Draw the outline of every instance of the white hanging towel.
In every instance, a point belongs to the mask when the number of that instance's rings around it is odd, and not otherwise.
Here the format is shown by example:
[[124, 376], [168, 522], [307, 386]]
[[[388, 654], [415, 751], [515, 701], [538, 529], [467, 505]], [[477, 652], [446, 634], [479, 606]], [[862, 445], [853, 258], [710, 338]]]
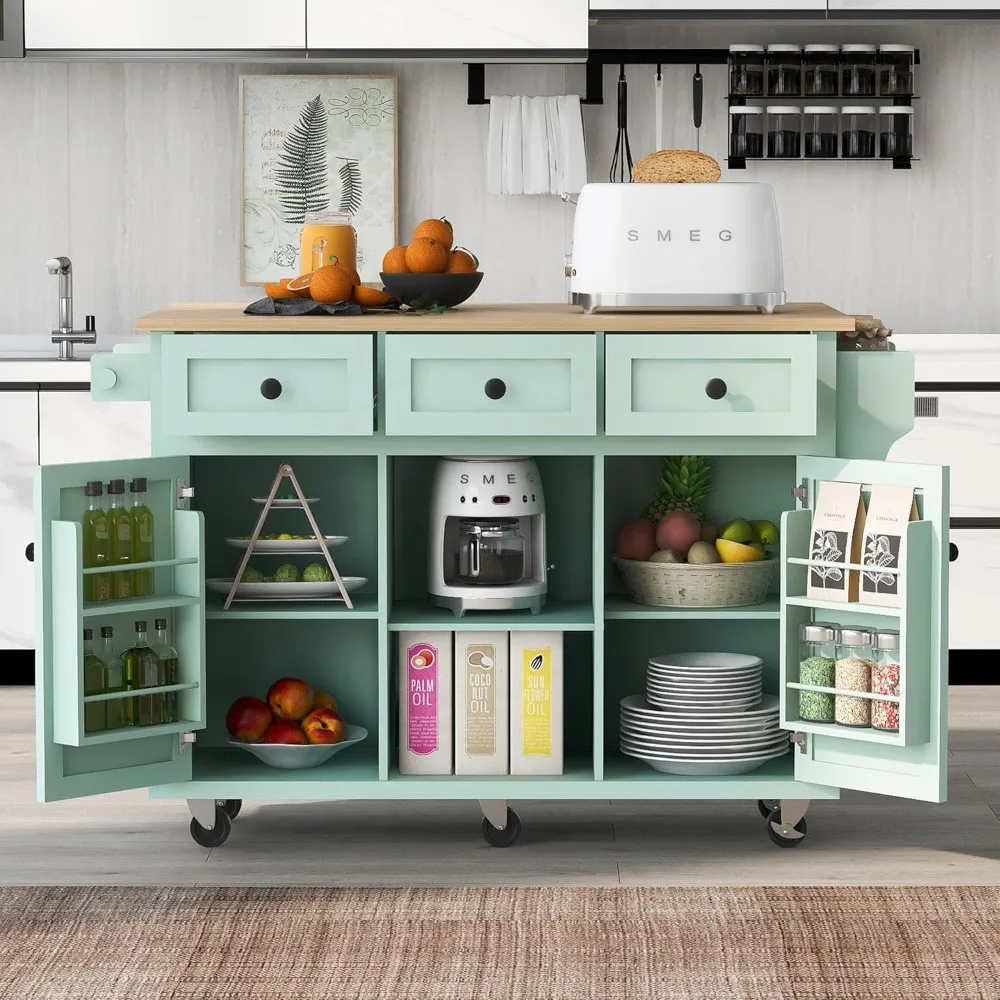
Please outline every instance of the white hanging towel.
[[504, 155], [504, 135], [510, 110], [510, 96], [495, 95], [490, 97], [490, 111], [486, 161], [488, 193], [492, 195], [500, 195], [504, 193], [505, 160]]
[[557, 149], [551, 142], [547, 124], [547, 108], [552, 99], [545, 97], [523, 97], [522, 102], [523, 115], [522, 135], [523, 194], [528, 195], [540, 195], [552, 193], [550, 170], [550, 156], [557, 156]]
[[587, 180], [587, 164], [581, 102], [578, 95], [566, 95], [555, 98], [558, 108], [559, 134], [559, 183], [555, 193], [559, 195], [579, 194]]
[[524, 194], [523, 181], [523, 106], [525, 99], [517, 95], [510, 97], [510, 109], [507, 119], [507, 125], [504, 131], [504, 147], [505, 177], [504, 194], [519, 195]]

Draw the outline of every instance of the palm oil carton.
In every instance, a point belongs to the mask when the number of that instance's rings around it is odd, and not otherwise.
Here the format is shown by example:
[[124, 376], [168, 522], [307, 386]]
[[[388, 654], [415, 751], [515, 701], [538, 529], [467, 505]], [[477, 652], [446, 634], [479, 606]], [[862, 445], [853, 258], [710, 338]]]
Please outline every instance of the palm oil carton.
[[507, 632], [457, 632], [455, 636], [455, 774], [506, 775], [509, 769], [509, 672], [508, 665], [509, 637]]
[[527, 631], [511, 631], [510, 636], [510, 775], [558, 775], [563, 773], [563, 719], [564, 703], [563, 634], [559, 632]]
[[438, 775], [451, 774], [453, 767], [453, 712], [452, 695], [453, 665], [452, 632], [419, 632], [399, 633], [399, 770], [401, 774]]

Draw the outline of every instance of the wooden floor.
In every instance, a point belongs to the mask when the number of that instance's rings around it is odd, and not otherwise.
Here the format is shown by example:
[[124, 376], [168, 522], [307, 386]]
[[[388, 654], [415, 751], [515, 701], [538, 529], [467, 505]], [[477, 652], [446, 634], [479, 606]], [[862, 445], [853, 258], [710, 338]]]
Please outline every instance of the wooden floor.
[[143, 791], [48, 805], [35, 803], [33, 689], [4, 688], [0, 739], [0, 884], [62, 884], [326, 886], [634, 885], [957, 884], [1000, 885], [1000, 686], [951, 689], [950, 802], [932, 805], [848, 792], [838, 801], [813, 803], [808, 814], [809, 835], [801, 847], [787, 851], [771, 845], [754, 802], [580, 803], [516, 803], [525, 831], [514, 850], [489, 849], [480, 837], [477, 803], [245, 804], [229, 842], [210, 853], [194, 844], [187, 831], [189, 816], [184, 803], [149, 801]]

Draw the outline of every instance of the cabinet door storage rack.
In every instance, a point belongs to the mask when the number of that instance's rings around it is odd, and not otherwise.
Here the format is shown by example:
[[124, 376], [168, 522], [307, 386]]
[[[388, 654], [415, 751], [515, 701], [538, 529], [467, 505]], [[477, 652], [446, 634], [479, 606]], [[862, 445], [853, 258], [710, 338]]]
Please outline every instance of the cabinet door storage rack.
[[[751, 799], [766, 816], [766, 835], [784, 847], [802, 843], [809, 801], [837, 798], [843, 788], [938, 802], [946, 797], [948, 469], [883, 461], [891, 444], [913, 427], [913, 359], [904, 352], [836, 352], [835, 332], [781, 332], [761, 316], [759, 333], [518, 332], [289, 332], [295, 350], [282, 358], [271, 335], [250, 332], [152, 333], [149, 353], [130, 355], [128, 398], [148, 379], [155, 458], [40, 468], [36, 496], [36, 576], [39, 596], [38, 797], [50, 801], [131, 788], [189, 802], [194, 840], [217, 847], [229, 836], [241, 800], [478, 800], [487, 824], [486, 840], [499, 847], [514, 842], [521, 825], [506, 809], [509, 799]], [[565, 766], [561, 775], [401, 775], [397, 767], [397, 632], [485, 630], [563, 633]], [[549, 600], [540, 612], [471, 612], [460, 619], [430, 604], [426, 590], [430, 482], [440, 456], [531, 455], [538, 466], [545, 494]], [[789, 752], [746, 774], [710, 777], [665, 774], [619, 752], [619, 701], [644, 689], [648, 658], [668, 652], [745, 652], [761, 658], [763, 692], [780, 699], [779, 727], [793, 734]], [[611, 557], [617, 529], [656, 497], [664, 455], [705, 455], [714, 481], [703, 512], [711, 524], [742, 515], [781, 524], [780, 569], [763, 604], [738, 607], [654, 607], [631, 602]], [[900, 608], [828, 603], [805, 597], [812, 506], [823, 481], [913, 488], [920, 518], [909, 524], [901, 566]], [[234, 573], [233, 537], [246, 531], [279, 467], [292, 467], [316, 521], [308, 528], [294, 503], [282, 516], [282, 531], [349, 538], [335, 551], [338, 571], [365, 580], [346, 602], [205, 602], [205, 581]], [[799, 720], [798, 629], [812, 620], [900, 629], [902, 674], [898, 734]], [[82, 628], [113, 624], [116, 638], [128, 636], [136, 618], [167, 617], [179, 656], [181, 721], [163, 726], [87, 734], [83, 728]], [[228, 744], [227, 707], [240, 695], [262, 696], [282, 676], [299, 676], [334, 696], [345, 722], [368, 728], [369, 738], [314, 768], [281, 771]], [[81, 532], [86, 481], [146, 477], [156, 525], [155, 597], [93, 605], [83, 602]], [[280, 357], [282, 383], [327, 391], [320, 399], [291, 396], [281, 411], [281, 429], [268, 425], [251, 391]], [[225, 377], [224, 356], [233, 357], [237, 376], [231, 395], [250, 414], [244, 435], [215, 412], [207, 385]], [[709, 411], [694, 389], [713, 377], [731, 381], [733, 398]], [[178, 414], [177, 380], [189, 379], [202, 416]], [[337, 431], [315, 434], [308, 415], [337, 424], [355, 400], [359, 413]], [[482, 396], [484, 380], [508, 382], [508, 399]], [[451, 373], [467, 379], [455, 395], [435, 404]], [[655, 384], [682, 386], [671, 400], [658, 399]], [[100, 355], [93, 364], [105, 370], [121, 358]], [[360, 372], [360, 390], [345, 382], [346, 371]], [[164, 355], [189, 364], [158, 365]]]

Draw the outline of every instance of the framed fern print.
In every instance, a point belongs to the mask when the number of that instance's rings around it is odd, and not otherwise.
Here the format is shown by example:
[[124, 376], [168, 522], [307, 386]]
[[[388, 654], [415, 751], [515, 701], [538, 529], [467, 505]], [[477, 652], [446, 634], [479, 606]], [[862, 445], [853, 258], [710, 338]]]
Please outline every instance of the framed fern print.
[[299, 234], [307, 218], [316, 213], [341, 212], [351, 215], [358, 238], [358, 268], [363, 282], [378, 281], [382, 255], [397, 242], [397, 80], [393, 76], [263, 75], [240, 77], [240, 109], [242, 125], [241, 284], [254, 285], [300, 275]]

